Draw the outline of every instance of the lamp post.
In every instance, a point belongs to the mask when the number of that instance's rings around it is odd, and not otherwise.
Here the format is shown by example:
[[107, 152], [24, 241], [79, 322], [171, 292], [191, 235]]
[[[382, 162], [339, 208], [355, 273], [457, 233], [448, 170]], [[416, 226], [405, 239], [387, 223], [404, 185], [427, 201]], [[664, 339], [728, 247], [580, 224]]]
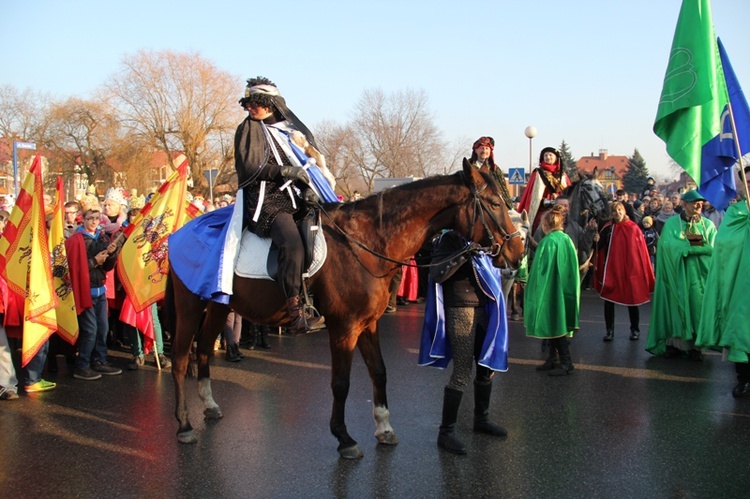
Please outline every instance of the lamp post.
[[529, 139], [529, 168], [528, 172], [530, 176], [533, 167], [532, 150], [532, 143], [533, 139], [537, 134], [537, 129], [533, 126], [527, 126], [524, 132], [525, 136]]
[[15, 141], [13, 143], [13, 167], [14, 189], [14, 195], [16, 200], [18, 199], [18, 195], [20, 180], [19, 180], [17, 160], [17, 150], [20, 149], [36, 150], [36, 144], [31, 142]]

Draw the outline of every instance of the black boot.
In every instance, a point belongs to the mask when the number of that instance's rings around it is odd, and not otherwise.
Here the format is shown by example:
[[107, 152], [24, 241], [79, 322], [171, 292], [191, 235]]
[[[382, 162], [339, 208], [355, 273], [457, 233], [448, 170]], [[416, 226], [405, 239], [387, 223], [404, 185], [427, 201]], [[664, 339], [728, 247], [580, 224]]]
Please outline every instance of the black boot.
[[559, 367], [559, 363], [557, 351], [554, 343], [550, 343], [549, 347], [549, 356], [543, 364], [536, 367], [536, 371], [549, 371]]
[[258, 335], [256, 341], [259, 348], [265, 349], [269, 349], [271, 348], [267, 340], [268, 336], [268, 326], [258, 326]]
[[442, 420], [439, 431], [437, 443], [440, 448], [452, 453], [461, 455], [466, 454], [466, 447], [454, 435], [454, 430], [458, 412], [461, 403], [463, 392], [445, 386], [444, 393], [444, 399], [442, 413]]
[[507, 436], [507, 430], [491, 421], [489, 417], [489, 409], [492, 386], [491, 380], [485, 384], [480, 384], [475, 379], [474, 386], [474, 395], [475, 399], [474, 416], [474, 424], [473, 428], [474, 432], [482, 433], [502, 437]]
[[244, 356], [239, 351], [239, 345], [235, 343], [236, 344], [229, 344], [226, 346], [225, 359], [230, 362], [239, 362]]
[[299, 295], [294, 297], [287, 299], [287, 305], [288, 311], [291, 321], [291, 323], [287, 330], [290, 334], [300, 334], [320, 329], [324, 322], [324, 317], [314, 317], [308, 314], [304, 309], [304, 305]]
[[607, 329], [606, 335], [604, 336], [603, 341], [605, 342], [609, 342], [613, 341], [614, 335], [614, 331], [612, 327], [611, 329]]
[[560, 337], [553, 340], [556, 344], [560, 357], [560, 366], [547, 374], [550, 376], [562, 376], [570, 374], [574, 369], [571, 358], [569, 349], [568, 338], [566, 337]]
[[640, 331], [636, 328], [631, 328], [630, 338], [628, 338], [632, 341], [639, 340], [640, 336]]

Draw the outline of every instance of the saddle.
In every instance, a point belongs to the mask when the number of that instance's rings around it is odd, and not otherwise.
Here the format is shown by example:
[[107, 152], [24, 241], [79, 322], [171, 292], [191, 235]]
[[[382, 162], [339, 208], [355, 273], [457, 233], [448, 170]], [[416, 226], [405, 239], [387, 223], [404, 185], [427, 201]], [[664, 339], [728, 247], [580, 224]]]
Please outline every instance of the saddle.
[[[249, 278], [272, 280], [277, 280], [279, 248], [268, 238], [262, 238], [247, 229], [243, 231], [235, 272], [239, 276]], [[304, 267], [306, 271], [303, 277], [309, 277], [315, 274], [322, 266], [327, 256], [327, 245], [322, 230], [320, 211], [313, 207], [307, 207], [305, 212], [297, 221], [297, 225], [300, 232], [305, 250], [305, 262]]]

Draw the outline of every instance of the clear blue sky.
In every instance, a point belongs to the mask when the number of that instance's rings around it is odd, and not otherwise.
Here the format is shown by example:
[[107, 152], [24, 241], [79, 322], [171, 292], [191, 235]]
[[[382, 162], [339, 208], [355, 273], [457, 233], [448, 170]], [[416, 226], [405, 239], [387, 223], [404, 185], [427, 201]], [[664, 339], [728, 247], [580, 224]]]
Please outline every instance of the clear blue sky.
[[[275, 81], [292, 109], [311, 127], [324, 120], [347, 123], [363, 90], [379, 88], [386, 92], [425, 89], [437, 125], [448, 142], [491, 134], [496, 140], [495, 157], [503, 167], [529, 165], [529, 142], [522, 132], [530, 124], [539, 131], [532, 144], [535, 161], [540, 148], [566, 140], [576, 158], [607, 149], [611, 155], [631, 155], [637, 147], [658, 179], [670, 172], [664, 145], [651, 131], [681, 0], [554, 0], [346, 1], [165, 1], [3, 0], [0, 21], [0, 84], [37, 90], [59, 98], [74, 96], [85, 98], [120, 69], [123, 56], [141, 50], [195, 51], [237, 77], [238, 99], [249, 76], [264, 75]], [[724, 43], [743, 89], [750, 94], [750, 0], [713, 0], [712, 7], [715, 28]]]

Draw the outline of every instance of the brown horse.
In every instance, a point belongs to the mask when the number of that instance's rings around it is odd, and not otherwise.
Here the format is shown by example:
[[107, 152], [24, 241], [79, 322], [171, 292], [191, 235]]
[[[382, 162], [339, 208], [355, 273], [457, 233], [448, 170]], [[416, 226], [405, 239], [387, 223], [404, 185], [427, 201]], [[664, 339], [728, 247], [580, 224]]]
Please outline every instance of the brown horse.
[[[345, 422], [345, 404], [350, 385], [350, 372], [355, 346], [359, 349], [369, 372], [373, 386], [373, 411], [376, 424], [376, 437], [379, 443], [393, 445], [398, 441], [390, 425], [386, 393], [386, 370], [380, 347], [377, 323], [388, 303], [390, 282], [401, 262], [415, 254], [428, 238], [442, 229], [453, 228], [465, 237], [488, 247], [495, 266], [516, 266], [524, 251], [523, 244], [508, 215], [496, 180], [472, 167], [465, 160], [463, 171], [447, 176], [436, 176], [393, 188], [359, 201], [345, 204], [325, 204], [323, 222], [328, 248], [327, 261], [311, 279], [310, 289], [316, 298], [319, 309], [326, 319], [332, 357], [332, 377], [333, 405], [329, 428], [339, 442], [338, 451], [342, 457], [353, 459], [363, 456], [356, 442], [348, 433]], [[176, 417], [179, 423], [178, 440], [184, 443], [197, 442], [189, 422], [184, 387], [191, 344], [200, 327], [197, 349], [199, 395], [204, 403], [204, 416], [209, 419], [220, 419], [223, 415], [213, 398], [210, 385], [209, 360], [216, 339], [231, 309], [256, 323], [283, 326], [288, 319], [283, 295], [278, 284], [273, 281], [235, 277], [232, 297], [228, 306], [212, 302], [205, 303], [188, 289], [175, 274], [171, 272], [167, 303], [168, 314], [173, 321], [172, 368], [176, 394]]]

